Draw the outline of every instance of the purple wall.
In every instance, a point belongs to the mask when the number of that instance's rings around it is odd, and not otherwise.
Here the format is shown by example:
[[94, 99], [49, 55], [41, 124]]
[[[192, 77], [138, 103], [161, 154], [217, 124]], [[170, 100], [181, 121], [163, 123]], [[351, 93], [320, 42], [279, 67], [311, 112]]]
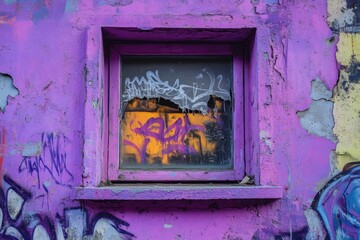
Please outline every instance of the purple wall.
[[[247, 0], [211, 1], [182, 0], [166, 1], [135, 0], [63, 1], [37, 0], [4, 0], [0, 5], [0, 107], [0, 162], [2, 181], [0, 197], [0, 235], [28, 239], [101, 239], [222, 239], [270, 239], [275, 237], [319, 239], [327, 234], [312, 204], [317, 193], [332, 175], [330, 169], [330, 155], [336, 144], [331, 132], [333, 117], [322, 119], [317, 114], [333, 107], [326, 102], [326, 89], [334, 89], [338, 75], [335, 55], [336, 43], [330, 40], [332, 33], [326, 22], [326, 1]], [[246, 90], [251, 97], [247, 116], [250, 132], [246, 140], [252, 146], [246, 150], [249, 163], [246, 171], [256, 173], [255, 183], [264, 186], [279, 186], [284, 191], [281, 199], [249, 199], [252, 193], [235, 200], [211, 200], [216, 193], [210, 190], [201, 200], [173, 200], [107, 201], [109, 194], [89, 193], [93, 199], [95, 194], [100, 201], [76, 201], [76, 186], [96, 187], [103, 178], [104, 139], [103, 134], [103, 47], [101, 27], [136, 28], [140, 29], [163, 28], [202, 28], [233, 29], [256, 28], [248, 69]]]

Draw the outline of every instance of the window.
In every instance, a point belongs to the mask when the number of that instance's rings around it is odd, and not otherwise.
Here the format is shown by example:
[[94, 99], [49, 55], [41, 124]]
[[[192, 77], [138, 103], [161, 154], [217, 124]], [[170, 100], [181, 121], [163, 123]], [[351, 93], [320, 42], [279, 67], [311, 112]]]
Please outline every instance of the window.
[[213, 43], [209, 45], [199, 41], [190, 43], [141, 43], [137, 44], [121, 43], [112, 44], [110, 50], [109, 107], [109, 127], [110, 135], [109, 162], [112, 167], [108, 170], [111, 181], [228, 181], [241, 180], [244, 175], [244, 120], [243, 65], [242, 45]]
[[[263, 56], [269, 46], [257, 42], [270, 40], [270, 34], [262, 29], [226, 29], [160, 28], [148, 29], [104, 27], [100, 36], [95, 28], [89, 32], [88, 60], [85, 73], [88, 80], [85, 108], [84, 163], [83, 184], [77, 188], [76, 195], [77, 200], [168, 200], [251, 199], [278, 199], [283, 197], [283, 186], [274, 186], [276, 175], [266, 167], [272, 161], [260, 152], [260, 125], [264, 124], [262, 103], [267, 79], [259, 76], [267, 76], [269, 71], [267, 59]], [[244, 176], [253, 176], [253, 185], [242, 185], [239, 180], [250, 179]], [[93, 61], [95, 49], [99, 50], [100, 64]], [[194, 96], [202, 96], [200, 104], [194, 100]], [[158, 83], [148, 87], [149, 80]], [[99, 78], [101, 82], [91, 80]], [[186, 95], [191, 101], [186, 102]]]

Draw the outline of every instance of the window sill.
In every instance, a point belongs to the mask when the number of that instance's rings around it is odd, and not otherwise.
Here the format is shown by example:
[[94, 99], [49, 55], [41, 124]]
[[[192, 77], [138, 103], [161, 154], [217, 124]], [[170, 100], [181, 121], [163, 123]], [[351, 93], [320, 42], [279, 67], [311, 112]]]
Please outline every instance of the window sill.
[[279, 186], [247, 186], [236, 184], [174, 184], [170, 185], [162, 184], [125, 184], [120, 185], [101, 187], [78, 187], [76, 190], [76, 200], [91, 200], [95, 201], [110, 200], [207, 200], [220, 199], [224, 200], [229, 199], [279, 199], [283, 197], [283, 187]]

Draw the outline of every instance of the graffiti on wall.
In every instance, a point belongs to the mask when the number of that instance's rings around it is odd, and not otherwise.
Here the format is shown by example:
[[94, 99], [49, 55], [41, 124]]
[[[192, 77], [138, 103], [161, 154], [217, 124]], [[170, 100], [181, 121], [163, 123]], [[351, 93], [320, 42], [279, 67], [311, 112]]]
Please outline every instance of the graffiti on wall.
[[117, 239], [130, 240], [135, 236], [125, 229], [129, 227], [128, 223], [108, 213], [99, 213], [91, 217], [87, 210], [83, 208], [75, 208], [65, 209], [63, 214], [56, 214], [56, 218], [52, 219], [46, 215], [42, 214], [34, 213], [25, 210], [27, 204], [32, 198], [32, 194], [20, 186], [9, 177], [6, 174], [3, 178], [3, 188], [0, 192], [0, 239], [37, 240], [48, 240], [52, 239], [56, 240], [73, 239]]
[[344, 171], [332, 178], [320, 192], [316, 196], [313, 203], [313, 207], [318, 213], [321, 219], [330, 239], [359, 239], [360, 237], [360, 180], [360, 167], [359, 163], [353, 163], [345, 166]]
[[38, 188], [44, 188], [46, 192], [47, 190], [46, 184], [44, 184], [45, 178], [46, 180], [49, 175], [55, 184], [68, 187], [71, 187], [71, 183], [74, 178], [72, 174], [67, 167], [67, 153], [66, 149], [70, 141], [64, 134], [49, 132], [41, 134], [40, 141], [34, 144], [30, 145], [23, 149], [22, 154], [22, 160], [18, 168], [18, 172], [32, 176], [34, 176], [37, 184]]
[[[227, 166], [230, 164], [231, 152], [231, 145], [230, 141], [231, 131], [231, 119], [218, 113], [216, 117], [212, 114], [206, 115], [199, 113], [193, 113], [187, 114], [176, 112], [163, 113], [162, 110], [155, 112], [145, 111], [126, 111], [121, 122], [122, 136], [122, 144], [121, 151], [125, 164], [162, 165], [170, 165], [174, 166], [178, 164], [205, 165], [214, 165]], [[145, 100], [135, 99], [136, 102], [140, 103]], [[128, 109], [135, 104], [128, 105]], [[156, 106], [159, 110], [162, 107]]]
[[275, 232], [274, 229], [261, 229], [254, 234], [253, 239], [263, 239], [267, 238], [284, 239], [305, 239], [329, 239], [333, 240], [338, 239], [345, 240], [360, 239], [360, 162], [353, 162], [346, 165], [345, 166], [343, 171], [329, 180], [327, 184], [318, 192], [313, 201], [311, 208], [304, 212], [308, 222], [308, 226], [304, 226], [300, 231], [293, 231], [289, 233], [283, 232]]
[[121, 90], [122, 111], [121, 130], [122, 146], [120, 150], [122, 162], [121, 167], [169, 167], [174, 168], [185, 165], [198, 166], [206, 166], [229, 167], [231, 163], [232, 115], [231, 105], [232, 63], [230, 58], [221, 56], [221, 60], [211, 57], [158, 56], [150, 60], [145, 56], [127, 56], [122, 59], [122, 83]]
[[355, 162], [345, 166], [343, 171], [331, 179], [318, 193], [315, 197], [312, 204], [311, 209], [306, 210], [305, 214], [308, 224], [298, 231], [274, 233], [274, 229], [262, 230], [255, 233], [253, 239], [325, 239], [329, 239], [333, 240], [337, 239], [346, 240], [360, 239], [360, 162]]

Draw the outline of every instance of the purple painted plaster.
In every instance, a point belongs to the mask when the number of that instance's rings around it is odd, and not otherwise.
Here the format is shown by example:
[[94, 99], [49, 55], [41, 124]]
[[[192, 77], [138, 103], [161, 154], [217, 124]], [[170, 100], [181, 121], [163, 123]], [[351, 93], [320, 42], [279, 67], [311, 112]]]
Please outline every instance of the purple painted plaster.
[[[27, 223], [16, 229], [26, 239], [31, 239], [36, 225], [42, 223], [49, 236], [60, 239], [66, 225], [72, 227], [74, 236], [101, 234], [104, 229], [115, 232], [129, 239], [135, 236], [139, 239], [261, 239], [289, 234], [303, 236], [308, 228], [304, 210], [310, 208], [311, 202], [330, 172], [329, 157], [336, 144], [328, 139], [309, 134], [301, 125], [296, 113], [310, 107], [311, 80], [320, 78], [328, 89], [333, 89], [338, 78], [335, 56], [335, 43], [329, 44], [325, 41], [333, 35], [325, 21], [326, 11], [326, 1], [261, 1], [222, 0], [199, 1], [191, 0], [157, 1], [138, 0], [128, 1], [51, 1], [47, 0], [13, 1], [6, 0], [0, 2], [0, 73], [10, 74], [19, 93], [15, 98], [9, 98], [4, 113], [0, 112], [0, 163], [2, 167], [2, 192], [0, 196], [0, 207], [5, 215], [4, 222], [11, 226], [18, 226], [10, 216], [5, 214], [9, 201], [13, 204], [24, 202], [18, 220]], [[102, 131], [107, 116], [103, 114], [104, 98], [104, 69], [101, 27], [128, 28], [147, 30], [155, 28], [199, 28], [234, 29], [257, 28], [248, 50], [251, 58], [248, 62], [244, 90], [250, 93], [244, 110], [252, 116], [245, 116], [247, 149], [245, 156], [249, 161], [247, 172], [255, 173], [255, 184], [260, 185], [280, 186], [284, 191], [283, 199], [276, 201], [258, 201], [248, 200], [233, 203], [214, 200], [193, 203], [177, 201], [171, 203], [142, 201], [125, 204], [121, 201], [101, 202], [80, 202], [76, 200], [76, 187], [83, 186], [94, 188], [103, 180], [106, 172], [102, 160], [108, 151], [103, 147], [108, 143]], [[201, 189], [202, 199], [214, 199], [214, 192]], [[22, 152], [30, 146], [40, 146], [31, 156]], [[115, 195], [98, 191], [98, 197], [103, 200]], [[16, 230], [10, 228], [0, 232], [8, 235]], [[32, 168], [24, 168], [24, 161], [32, 163]], [[10, 199], [6, 198], [10, 188], [11, 192]]]

